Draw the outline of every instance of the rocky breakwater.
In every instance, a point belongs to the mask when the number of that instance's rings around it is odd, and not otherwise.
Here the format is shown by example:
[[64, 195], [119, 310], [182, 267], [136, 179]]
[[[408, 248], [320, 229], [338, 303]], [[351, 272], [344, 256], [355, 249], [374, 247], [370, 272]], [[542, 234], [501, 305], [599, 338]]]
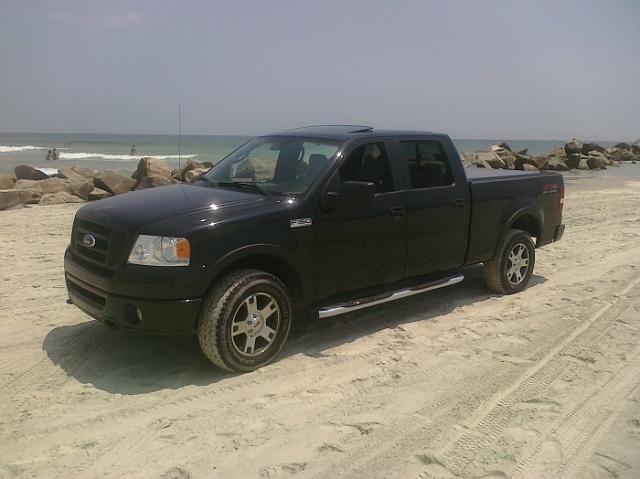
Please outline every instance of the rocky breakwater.
[[152, 158], [142, 158], [132, 176], [126, 176], [114, 171], [95, 172], [80, 165], [60, 168], [56, 174], [50, 175], [39, 169], [25, 165], [16, 166], [14, 170], [15, 176], [7, 175], [0, 175], [0, 210], [36, 204], [45, 205], [89, 202], [142, 189], [161, 186], [181, 182], [192, 182], [211, 167], [211, 163], [202, 163], [192, 160], [179, 169], [172, 171], [170, 165], [165, 161]]
[[491, 147], [491, 149], [472, 153], [462, 153], [461, 156], [466, 165], [498, 169], [513, 169], [537, 171], [548, 170], [560, 171], [581, 170], [603, 170], [610, 166], [619, 166], [621, 162], [640, 163], [640, 138], [634, 144], [620, 143], [612, 147], [605, 148], [595, 143], [583, 142], [574, 138], [561, 147], [543, 155], [537, 156], [528, 155], [526, 150], [515, 152], [505, 143]]

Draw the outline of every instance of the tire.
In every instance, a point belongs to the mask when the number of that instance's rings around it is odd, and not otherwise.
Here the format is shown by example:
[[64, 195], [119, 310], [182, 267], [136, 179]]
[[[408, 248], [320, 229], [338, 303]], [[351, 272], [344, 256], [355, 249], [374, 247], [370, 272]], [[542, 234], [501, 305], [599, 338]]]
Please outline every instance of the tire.
[[283, 347], [290, 331], [292, 315], [292, 306], [290, 296], [284, 284], [274, 276], [265, 272], [256, 270], [242, 270], [227, 275], [214, 287], [206, 298], [200, 314], [198, 326], [198, 337], [202, 351], [213, 364], [223, 369], [233, 372], [249, 372], [266, 365], [273, 361]]
[[502, 294], [511, 294], [524, 290], [528, 283], [535, 265], [535, 246], [529, 234], [520, 230], [509, 230], [502, 238], [493, 259], [485, 263], [484, 270], [485, 281], [492, 291]]

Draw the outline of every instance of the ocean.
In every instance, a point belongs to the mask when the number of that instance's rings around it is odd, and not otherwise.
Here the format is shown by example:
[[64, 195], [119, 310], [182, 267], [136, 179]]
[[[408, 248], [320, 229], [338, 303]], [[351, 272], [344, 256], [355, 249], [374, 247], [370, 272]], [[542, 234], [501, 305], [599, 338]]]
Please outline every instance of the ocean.
[[[0, 173], [13, 174], [15, 166], [28, 165], [53, 173], [63, 166], [82, 165], [95, 171], [112, 170], [128, 175], [133, 174], [141, 157], [153, 157], [166, 160], [174, 170], [191, 159], [215, 163], [253, 137], [249, 136], [185, 135], [140, 135], [110, 134], [61, 134], [23, 133], [0, 133]], [[460, 152], [471, 152], [487, 149], [493, 145], [505, 142], [515, 151], [527, 149], [529, 154], [534, 155], [544, 154], [564, 145], [566, 141], [558, 141], [487, 139], [472, 140], [468, 139], [454, 139], [454, 144]], [[598, 174], [626, 176], [640, 176], [640, 165], [623, 165], [623, 168], [612, 168]], [[59, 161], [46, 161], [47, 153], [55, 147], [59, 153]], [[613, 146], [618, 142], [595, 142], [604, 147]], [[136, 150], [135, 155], [131, 155], [131, 149], [134, 145]]]

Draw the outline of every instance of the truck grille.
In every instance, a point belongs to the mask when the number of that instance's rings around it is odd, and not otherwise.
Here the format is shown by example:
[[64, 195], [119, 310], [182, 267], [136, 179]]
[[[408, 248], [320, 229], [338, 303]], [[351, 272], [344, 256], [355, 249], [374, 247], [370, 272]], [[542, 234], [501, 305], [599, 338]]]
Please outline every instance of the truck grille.
[[78, 257], [94, 265], [109, 269], [115, 269], [120, 254], [122, 254], [122, 249], [127, 236], [125, 232], [114, 229], [108, 226], [80, 219], [77, 219], [73, 226], [72, 237], [72, 248]]

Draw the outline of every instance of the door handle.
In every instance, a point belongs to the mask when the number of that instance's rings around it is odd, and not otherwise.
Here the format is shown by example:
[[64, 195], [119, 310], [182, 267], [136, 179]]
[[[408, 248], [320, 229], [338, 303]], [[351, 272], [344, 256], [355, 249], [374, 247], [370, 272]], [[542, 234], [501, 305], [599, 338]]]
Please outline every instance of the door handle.
[[456, 199], [452, 201], [452, 204], [454, 208], [464, 208], [465, 204], [465, 203], [464, 199]]
[[390, 208], [390, 213], [392, 217], [395, 221], [399, 221], [404, 219], [405, 215], [405, 208], [403, 207], [394, 207]]

